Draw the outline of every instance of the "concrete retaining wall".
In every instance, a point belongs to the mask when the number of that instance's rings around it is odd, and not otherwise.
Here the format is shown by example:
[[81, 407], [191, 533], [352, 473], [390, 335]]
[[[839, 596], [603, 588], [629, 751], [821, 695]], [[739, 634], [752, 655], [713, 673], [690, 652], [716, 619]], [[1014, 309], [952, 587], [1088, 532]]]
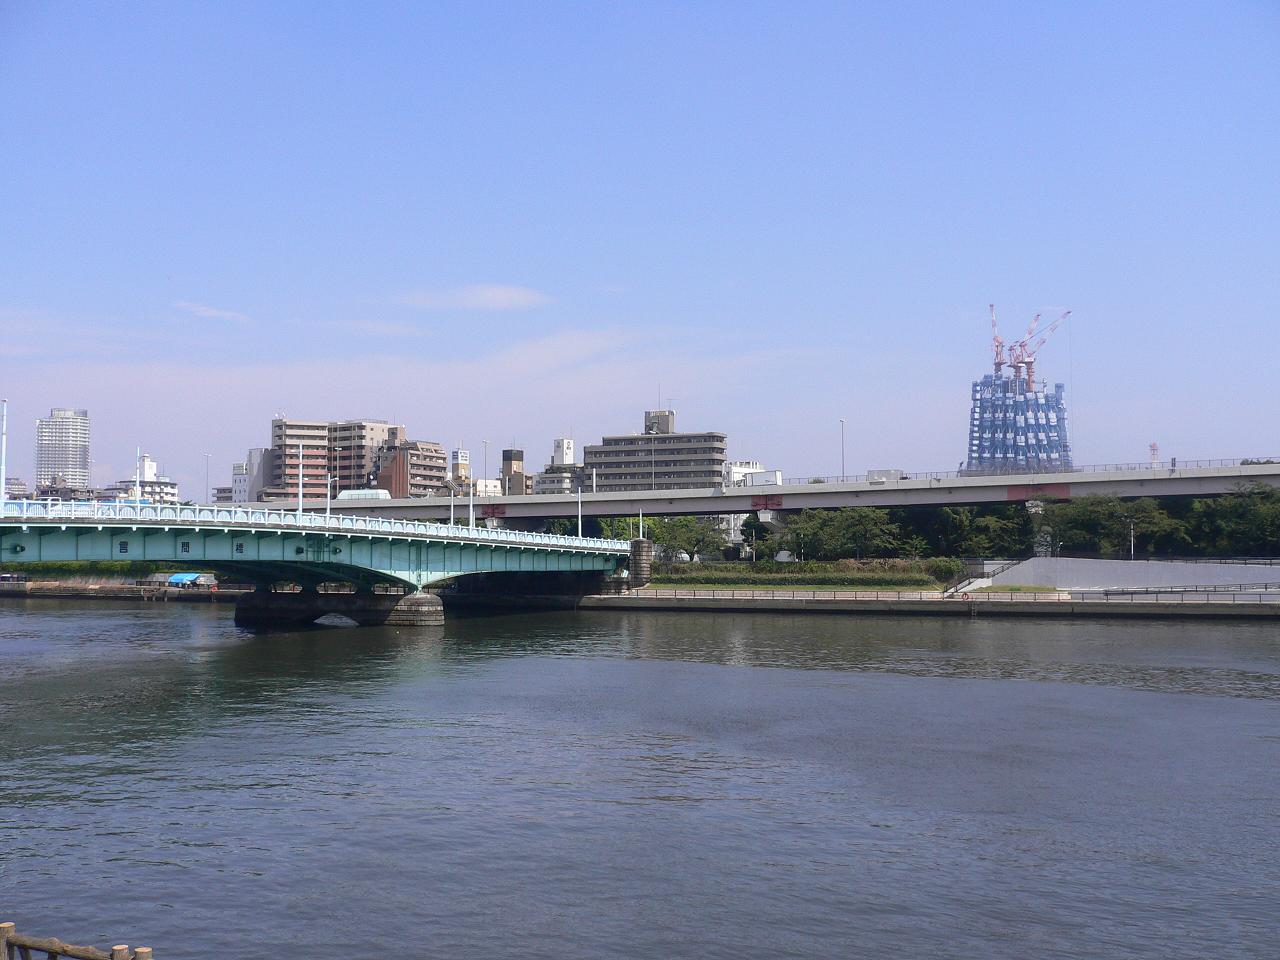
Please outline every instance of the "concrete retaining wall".
[[1199, 563], [1175, 561], [1137, 561], [1034, 557], [1005, 570], [992, 578], [992, 587], [1014, 584], [1050, 586], [1065, 590], [1088, 590], [1124, 587], [1199, 586], [1280, 582], [1280, 565]]

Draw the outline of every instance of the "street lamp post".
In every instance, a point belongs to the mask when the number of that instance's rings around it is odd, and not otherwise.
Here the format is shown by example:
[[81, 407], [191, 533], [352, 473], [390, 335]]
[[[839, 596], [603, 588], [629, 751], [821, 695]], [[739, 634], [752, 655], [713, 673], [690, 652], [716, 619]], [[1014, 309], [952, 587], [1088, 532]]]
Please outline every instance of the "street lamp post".
[[298, 448], [298, 452], [299, 462], [298, 466], [297, 507], [297, 523], [301, 525], [303, 510], [303, 467], [302, 463], [303, 455], [303, 445], [299, 441]]
[[840, 440], [841, 462], [841, 482], [843, 482], [846, 476], [845, 461], [845, 424], [846, 422], [844, 418], [840, 418]]
[[211, 454], [206, 452], [201, 455], [205, 458], [205, 496], [204, 503], [207, 505], [211, 503], [210, 486], [210, 466]]
[[482, 440], [483, 448], [483, 478], [487, 480], [488, 476], [487, 471], [488, 470], [487, 461], [489, 442], [488, 440]]
[[7, 399], [0, 399], [0, 516], [4, 515], [4, 507], [7, 497]]

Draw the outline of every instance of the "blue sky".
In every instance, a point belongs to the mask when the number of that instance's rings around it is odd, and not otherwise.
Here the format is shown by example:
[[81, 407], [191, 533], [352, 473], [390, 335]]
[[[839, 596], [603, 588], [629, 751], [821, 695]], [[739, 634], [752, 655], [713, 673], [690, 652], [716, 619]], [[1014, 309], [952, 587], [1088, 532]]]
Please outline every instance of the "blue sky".
[[127, 475], [138, 443], [198, 496], [209, 451], [220, 483], [246, 447], [267, 443], [270, 415], [391, 418], [446, 444], [523, 446], [535, 465], [549, 459], [551, 438], [571, 431], [582, 442], [640, 428], [642, 410], [669, 396], [683, 428], [726, 430], [732, 456], [758, 458], [792, 476], [839, 470], [839, 417], [848, 419], [848, 468], [953, 469], [964, 455], [969, 382], [988, 369], [987, 303], [996, 302], [1010, 334], [1037, 313], [1075, 312], [1040, 355], [1040, 374], [1066, 383], [1077, 463], [1144, 459], [1151, 440], [1178, 458], [1280, 455], [1277, 326], [1280, 296], [1280, 4], [884, 3], [1, 4], [0, 11], [0, 391], [11, 400], [10, 471], [30, 476], [33, 421], [55, 404], [91, 408], [99, 483]]

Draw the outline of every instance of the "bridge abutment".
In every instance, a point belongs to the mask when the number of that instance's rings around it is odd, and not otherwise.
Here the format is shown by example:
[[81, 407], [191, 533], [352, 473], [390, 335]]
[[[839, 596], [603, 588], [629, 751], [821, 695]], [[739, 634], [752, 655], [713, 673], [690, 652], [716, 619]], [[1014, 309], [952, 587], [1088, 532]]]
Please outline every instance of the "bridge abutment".
[[242, 595], [236, 602], [235, 619], [236, 625], [254, 627], [285, 627], [306, 625], [328, 614], [345, 616], [360, 625], [417, 626], [441, 625], [444, 621], [443, 605], [437, 595], [423, 591], [402, 594], [361, 591], [353, 593], [322, 593], [310, 588], [299, 592], [278, 592], [259, 590]]
[[630, 541], [629, 578], [629, 586], [633, 589], [644, 586], [650, 582], [652, 575], [652, 567], [654, 552], [654, 543], [650, 540], [638, 538]]

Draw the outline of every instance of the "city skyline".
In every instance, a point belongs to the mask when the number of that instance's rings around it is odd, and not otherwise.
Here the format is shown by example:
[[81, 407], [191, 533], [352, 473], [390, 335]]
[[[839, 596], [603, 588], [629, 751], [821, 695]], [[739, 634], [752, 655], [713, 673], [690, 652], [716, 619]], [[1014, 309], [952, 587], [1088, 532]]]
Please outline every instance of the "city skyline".
[[988, 368], [987, 303], [1015, 330], [1037, 313], [1075, 312], [1040, 357], [1039, 375], [1065, 384], [1075, 462], [1144, 461], [1149, 442], [1179, 459], [1270, 455], [1279, 401], [1269, 389], [1243, 400], [1239, 383], [1267, 383], [1279, 350], [1268, 333], [1279, 308], [1280, 138], [1274, 118], [1280, 14], [1263, 3], [1208, 9], [1187, 4], [1028, 9], [1016, 4], [869, 11], [816, 3], [801, 15], [766, 7], [505, 10], [492, 16], [460, 7], [327, 11], [287, 5], [245, 10], [207, 30], [205, 8], [148, 5], [62, 17], [36, 6], [5, 10], [0, 105], [10, 137], [6, 232], [0, 239], [0, 390], [10, 398], [10, 473], [31, 479], [34, 419], [55, 405], [93, 410], [96, 481], [128, 476], [139, 443], [188, 491], [204, 490], [204, 452], [225, 470], [265, 436], [271, 412], [335, 420], [375, 415], [405, 424], [411, 437], [524, 447], [538, 467], [557, 435], [588, 442], [620, 430], [667, 395], [688, 428], [728, 433], [730, 454], [798, 475], [839, 472], [839, 419], [847, 420], [847, 469], [952, 469], [965, 458], [969, 385]]

